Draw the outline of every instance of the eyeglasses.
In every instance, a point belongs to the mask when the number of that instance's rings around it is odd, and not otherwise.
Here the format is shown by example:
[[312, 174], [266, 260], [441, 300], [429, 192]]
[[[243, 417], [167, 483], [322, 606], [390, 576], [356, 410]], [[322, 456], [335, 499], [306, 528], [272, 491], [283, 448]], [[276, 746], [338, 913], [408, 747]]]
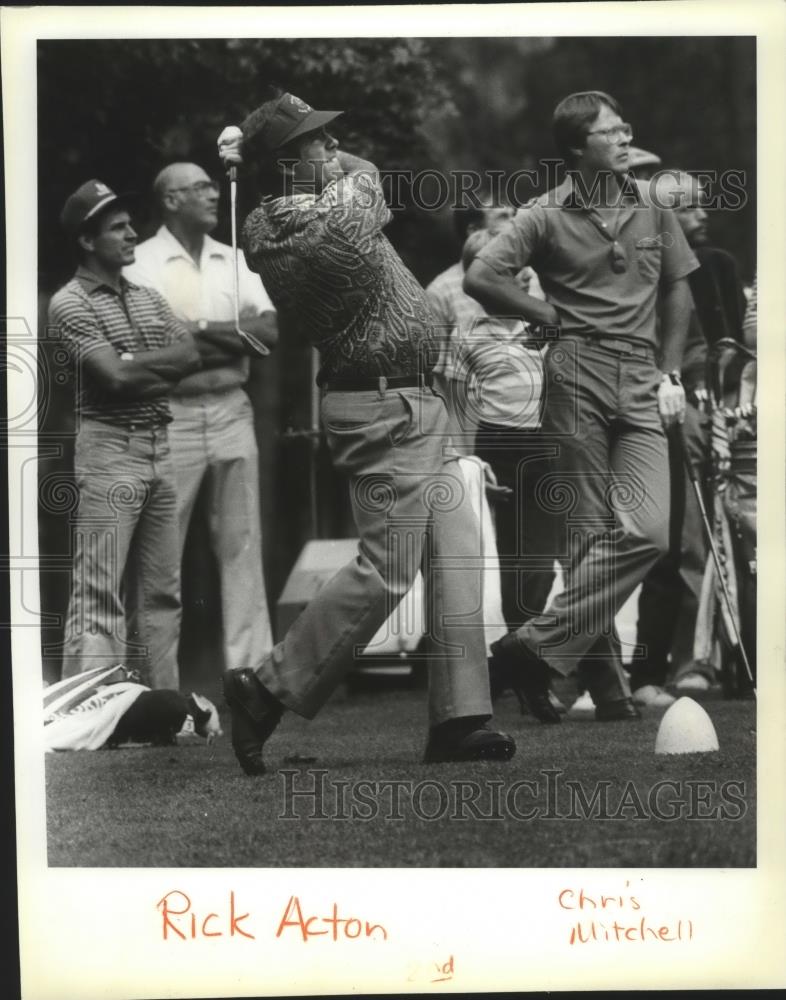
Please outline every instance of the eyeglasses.
[[633, 129], [631, 125], [627, 123], [622, 123], [611, 128], [588, 131], [587, 135], [602, 135], [607, 144], [613, 144], [623, 139], [632, 140], [633, 136]]
[[209, 179], [208, 181], [199, 181], [187, 186], [172, 189], [168, 189], [168, 193], [191, 192], [200, 195], [204, 195], [208, 193], [213, 193], [217, 194], [221, 191], [218, 183]]

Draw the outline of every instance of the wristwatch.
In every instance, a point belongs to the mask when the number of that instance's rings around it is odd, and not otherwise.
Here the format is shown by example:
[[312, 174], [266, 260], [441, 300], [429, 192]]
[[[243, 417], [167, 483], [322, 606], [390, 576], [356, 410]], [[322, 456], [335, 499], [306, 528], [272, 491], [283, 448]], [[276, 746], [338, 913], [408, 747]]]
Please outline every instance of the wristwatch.
[[682, 383], [680, 373], [678, 369], [675, 369], [671, 371], [662, 373], [662, 383], [667, 379], [669, 379], [672, 385], [682, 387]]
[[133, 354], [129, 352], [122, 352], [120, 355], [120, 361], [133, 361]]

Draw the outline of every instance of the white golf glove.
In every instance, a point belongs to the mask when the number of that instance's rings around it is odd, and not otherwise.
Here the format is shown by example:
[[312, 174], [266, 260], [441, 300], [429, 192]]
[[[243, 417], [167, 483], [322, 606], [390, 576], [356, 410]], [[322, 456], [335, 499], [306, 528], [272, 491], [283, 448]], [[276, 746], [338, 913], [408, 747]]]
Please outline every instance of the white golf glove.
[[683, 424], [685, 416], [685, 394], [681, 383], [674, 384], [669, 375], [664, 375], [657, 392], [658, 408], [663, 426], [668, 427], [674, 424]]
[[242, 151], [243, 135], [239, 127], [234, 125], [225, 127], [218, 138], [217, 143], [219, 156], [225, 168], [229, 168], [243, 164]]

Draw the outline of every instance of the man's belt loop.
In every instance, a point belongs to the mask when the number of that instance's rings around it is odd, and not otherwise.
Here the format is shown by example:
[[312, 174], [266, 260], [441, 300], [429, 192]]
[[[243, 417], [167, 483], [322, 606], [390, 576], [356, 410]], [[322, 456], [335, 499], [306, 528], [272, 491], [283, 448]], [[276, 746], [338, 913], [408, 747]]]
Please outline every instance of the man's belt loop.
[[378, 380], [378, 389], [380, 398], [384, 398], [388, 385], [388, 379], [384, 376], [380, 376]]

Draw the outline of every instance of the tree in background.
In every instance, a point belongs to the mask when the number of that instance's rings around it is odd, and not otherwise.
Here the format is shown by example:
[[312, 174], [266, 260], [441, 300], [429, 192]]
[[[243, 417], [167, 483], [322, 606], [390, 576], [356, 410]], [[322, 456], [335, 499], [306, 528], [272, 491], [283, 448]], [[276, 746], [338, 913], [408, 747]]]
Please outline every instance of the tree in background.
[[258, 104], [263, 87], [273, 82], [322, 107], [351, 111], [341, 123], [341, 143], [361, 156], [371, 158], [392, 169], [422, 165], [429, 151], [420, 128], [435, 111], [452, 111], [448, 88], [436, 70], [430, 42], [417, 39], [313, 39], [279, 40], [230, 39], [226, 40], [152, 40], [46, 41], [38, 44], [38, 79], [40, 255], [43, 282], [52, 288], [67, 274], [56, 229], [56, 217], [67, 194], [87, 177], [98, 176], [118, 188], [147, 194], [152, 179], [164, 164], [179, 159], [194, 160], [214, 174], [218, 168], [215, 139], [226, 123], [238, 122]]
[[[443, 75], [450, 81], [452, 98], [459, 115], [437, 115], [426, 124], [432, 160], [443, 169], [514, 170], [536, 168], [540, 160], [557, 157], [551, 134], [551, 114], [558, 101], [570, 92], [591, 89], [608, 91], [621, 101], [626, 119], [634, 125], [634, 143], [659, 153], [665, 166], [695, 171], [743, 172], [745, 201], [738, 209], [714, 213], [711, 224], [716, 241], [738, 257], [742, 275], [750, 282], [755, 271], [756, 239], [756, 39], [743, 37], [687, 37], [524, 38], [516, 39], [462, 38], [442, 40], [436, 49]], [[539, 185], [531, 193], [541, 193], [546, 185]]]

